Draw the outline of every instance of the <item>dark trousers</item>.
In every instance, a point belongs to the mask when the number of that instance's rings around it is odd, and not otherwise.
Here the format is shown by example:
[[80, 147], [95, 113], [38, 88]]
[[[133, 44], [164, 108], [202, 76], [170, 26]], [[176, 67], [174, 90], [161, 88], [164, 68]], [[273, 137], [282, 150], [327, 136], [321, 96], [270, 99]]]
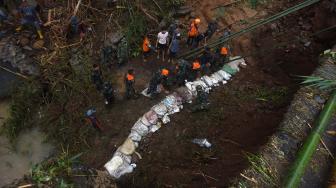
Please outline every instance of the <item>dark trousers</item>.
[[129, 99], [133, 97], [135, 97], [135, 90], [132, 84], [126, 84], [126, 98]]
[[187, 43], [188, 46], [194, 46], [196, 42], [196, 37], [192, 37], [188, 36]]
[[157, 94], [157, 91], [158, 83], [154, 82], [150, 82], [149, 87], [147, 91], [147, 94], [151, 94], [152, 96]]

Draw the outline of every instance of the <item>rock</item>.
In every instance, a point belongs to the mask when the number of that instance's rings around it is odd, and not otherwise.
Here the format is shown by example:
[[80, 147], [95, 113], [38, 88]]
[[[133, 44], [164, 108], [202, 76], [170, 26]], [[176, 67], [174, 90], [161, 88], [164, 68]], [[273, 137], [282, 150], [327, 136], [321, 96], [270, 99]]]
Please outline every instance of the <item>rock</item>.
[[35, 49], [42, 49], [44, 46], [44, 41], [42, 40], [36, 40], [38, 41], [34, 42], [33, 47]]

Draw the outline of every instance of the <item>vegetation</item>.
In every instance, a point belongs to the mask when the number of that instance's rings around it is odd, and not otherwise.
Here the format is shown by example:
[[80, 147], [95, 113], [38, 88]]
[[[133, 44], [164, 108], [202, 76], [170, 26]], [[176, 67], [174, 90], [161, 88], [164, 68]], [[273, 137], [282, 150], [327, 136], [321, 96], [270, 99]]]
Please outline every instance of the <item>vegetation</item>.
[[247, 157], [252, 167], [256, 173], [261, 174], [263, 178], [262, 181], [264, 181], [265, 184], [270, 185], [275, 185], [275, 179], [272, 174], [273, 174], [269, 167], [268, 163], [260, 156], [249, 153], [248, 152]]
[[324, 90], [331, 90], [332, 93], [328, 101], [324, 106], [318, 118], [315, 123], [314, 129], [313, 130], [308, 137], [303, 146], [299, 151], [292, 167], [291, 168], [290, 173], [286, 182], [285, 183], [285, 187], [290, 188], [299, 186], [302, 177], [308, 164], [309, 164], [312, 157], [320, 141], [321, 136], [329, 124], [330, 121], [336, 111], [336, 91], [335, 87], [336, 77], [336, 73], [329, 70], [328, 71], [324, 71], [324, 75], [329, 75], [330, 79], [326, 79], [319, 77], [304, 77], [306, 81], [303, 81], [303, 84], [308, 84], [308, 86], [317, 87]]
[[36, 83], [32, 81], [27, 81], [16, 87], [16, 89], [12, 95], [12, 98], [10, 110], [10, 117], [7, 121], [3, 129], [4, 133], [9, 137], [11, 141], [15, 141], [14, 140], [22, 130], [31, 126], [32, 117], [36, 115], [39, 104], [41, 103], [40, 98], [40, 88], [36, 87]]
[[74, 186], [68, 182], [72, 174], [72, 168], [74, 164], [78, 162], [78, 158], [83, 154], [81, 153], [76, 155], [72, 157], [70, 157], [69, 152], [68, 150], [63, 150], [59, 155], [58, 157], [47, 161], [41, 164], [35, 165], [32, 169], [31, 174], [31, 178], [33, 182], [33, 183], [37, 185], [37, 187], [48, 186], [58, 187], [63, 188], [69, 188]]

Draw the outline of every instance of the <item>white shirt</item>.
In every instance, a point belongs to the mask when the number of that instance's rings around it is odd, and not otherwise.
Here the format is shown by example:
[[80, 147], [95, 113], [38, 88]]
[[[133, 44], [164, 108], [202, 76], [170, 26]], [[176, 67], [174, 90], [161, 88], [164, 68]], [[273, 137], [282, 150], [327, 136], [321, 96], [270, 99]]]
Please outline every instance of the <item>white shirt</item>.
[[161, 30], [160, 34], [159, 32], [157, 38], [158, 38], [158, 42], [161, 44], [167, 44], [168, 33], [167, 30], [164, 34]]

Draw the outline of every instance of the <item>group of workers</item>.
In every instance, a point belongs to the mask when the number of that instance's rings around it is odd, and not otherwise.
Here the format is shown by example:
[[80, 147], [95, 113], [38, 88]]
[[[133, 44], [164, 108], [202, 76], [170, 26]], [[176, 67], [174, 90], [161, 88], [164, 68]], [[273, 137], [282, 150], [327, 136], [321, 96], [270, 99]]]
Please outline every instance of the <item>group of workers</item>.
[[[168, 30], [164, 29], [158, 33], [156, 42], [154, 47], [151, 43], [148, 35], [144, 36], [142, 47], [143, 51], [143, 61], [146, 63], [153, 51], [157, 53], [157, 59], [162, 58], [163, 62], [167, 53], [168, 55], [168, 61], [169, 65], [162, 65], [159, 70], [155, 72], [149, 82], [149, 84], [145, 94], [153, 98], [163, 90], [168, 91], [170, 87], [175, 84], [179, 86], [184, 85], [186, 81], [193, 81], [200, 77], [203, 74], [208, 74], [216, 71], [228, 61], [229, 50], [227, 45], [225, 44], [214, 51], [207, 47], [204, 48], [202, 54], [191, 62], [182, 59], [176, 62], [175, 61], [180, 48], [181, 34], [180, 28], [177, 23], [173, 23]], [[192, 19], [188, 32], [187, 45], [191, 47], [197, 47], [202, 40], [206, 41], [208, 39], [217, 31], [217, 23], [214, 21], [209, 22], [207, 30], [203, 33], [199, 32], [200, 18]], [[113, 92], [107, 92], [105, 88], [109, 90], [108, 84], [103, 82], [101, 72], [99, 66], [95, 64], [93, 69], [92, 80], [98, 90], [103, 91], [107, 104], [111, 102]], [[134, 88], [135, 80], [135, 74], [133, 68], [125, 74], [125, 95], [127, 99], [136, 98], [137, 94]], [[202, 34], [202, 38], [198, 36]], [[225, 36], [228, 33], [224, 33]]]
[[[181, 60], [175, 62], [177, 56], [180, 51], [181, 32], [178, 24], [174, 23], [169, 27], [168, 31], [164, 29], [158, 33], [155, 47], [151, 45], [148, 35], [144, 36], [142, 47], [143, 51], [143, 61], [147, 62], [150, 54], [153, 52], [157, 52], [157, 60], [162, 56], [162, 61], [165, 61], [165, 52], [168, 52], [168, 63], [172, 63], [166, 67], [162, 68], [157, 72], [155, 73], [150, 82], [147, 94], [155, 95], [157, 90], [155, 89], [159, 83], [164, 86], [168, 86], [171, 83], [175, 83], [180, 86], [184, 84], [186, 80], [191, 81], [195, 80], [199, 77], [201, 73], [208, 74], [219, 69], [221, 67], [228, 61], [229, 50], [227, 45], [223, 45], [214, 52], [212, 52], [210, 48], [206, 47], [204, 48], [203, 53], [200, 57], [195, 57], [192, 62]], [[199, 18], [194, 18], [191, 22], [187, 32], [188, 36], [186, 43], [189, 47], [197, 48], [203, 40], [206, 45], [206, 40], [212, 37], [215, 32], [218, 31], [218, 26], [215, 20], [209, 22], [207, 29], [203, 34], [199, 30], [199, 25], [201, 21]], [[230, 31], [225, 29], [224, 35], [230, 35]], [[174, 68], [167, 68], [172, 66]]]

